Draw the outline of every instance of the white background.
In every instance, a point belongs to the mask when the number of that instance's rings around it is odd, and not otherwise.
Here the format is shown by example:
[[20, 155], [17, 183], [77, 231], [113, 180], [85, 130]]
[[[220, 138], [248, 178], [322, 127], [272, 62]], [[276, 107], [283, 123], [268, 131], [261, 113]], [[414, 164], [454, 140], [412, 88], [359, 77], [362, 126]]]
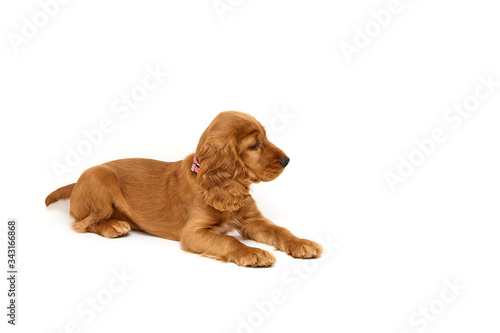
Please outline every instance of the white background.
[[[398, 11], [380, 27], [371, 13], [388, 9], [391, 1], [224, 1], [231, 9], [219, 14], [212, 1], [70, 1], [56, 9], [45, 23], [39, 1], [4, 1], [0, 6], [1, 169], [0, 214], [3, 250], [8, 219], [17, 218], [19, 227], [18, 327], [6, 325], [7, 281], [1, 278], [2, 326], [13, 332], [230, 332], [489, 332], [499, 331], [500, 294], [498, 205], [500, 180], [498, 155], [500, 91], [498, 85], [455, 130], [443, 118], [446, 110], [474, 95], [482, 77], [500, 81], [499, 7], [491, 0], [461, 1], [400, 0]], [[253, 187], [253, 194], [265, 215], [302, 237], [319, 240], [328, 251], [317, 261], [298, 261], [261, 244], [245, 243], [273, 251], [278, 260], [273, 268], [251, 270], [182, 252], [177, 243], [134, 232], [123, 238], [111, 240], [94, 235], [72, 232], [68, 201], [45, 208], [44, 197], [56, 188], [76, 181], [84, 169], [116, 158], [145, 157], [175, 162], [194, 151], [201, 133], [219, 111], [238, 110], [251, 113], [272, 131], [273, 139], [292, 159], [280, 179]], [[392, 192], [383, 173], [398, 173], [399, 157], [407, 158], [419, 149], [414, 141], [430, 139], [435, 128], [444, 129], [447, 138]], [[142, 83], [148, 66], [170, 73], [126, 118], [113, 111], [113, 103]], [[83, 132], [95, 130], [103, 119], [110, 119], [114, 127], [76, 166], [59, 178], [53, 168], [54, 162], [65, 163], [68, 152], [86, 140]], [[22, 36], [23, 26], [39, 15], [40, 29], [15, 48], [11, 41], [13, 34]], [[354, 44], [363, 45], [348, 60], [341, 50], [342, 43]], [[92, 314], [88, 302], [94, 297], [105, 304]], [[114, 276], [123, 272], [132, 278], [120, 286]], [[452, 293], [446, 283], [457, 283], [467, 289]], [[358, 32], [368, 27], [372, 29], [368, 43]], [[418, 313], [430, 308], [429, 319]], [[2, 266], [5, 270], [6, 253], [2, 250]], [[286, 121], [276, 115], [290, 114]]]

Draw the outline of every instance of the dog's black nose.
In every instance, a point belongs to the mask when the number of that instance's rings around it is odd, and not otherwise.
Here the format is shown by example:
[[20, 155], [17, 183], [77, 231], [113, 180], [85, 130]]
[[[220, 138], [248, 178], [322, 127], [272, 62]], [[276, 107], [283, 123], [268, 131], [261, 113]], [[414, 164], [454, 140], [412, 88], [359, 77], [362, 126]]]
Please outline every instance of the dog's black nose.
[[289, 164], [290, 160], [290, 158], [289, 157], [285, 157], [281, 162], [280, 160], [280, 164], [284, 167], [285, 167]]

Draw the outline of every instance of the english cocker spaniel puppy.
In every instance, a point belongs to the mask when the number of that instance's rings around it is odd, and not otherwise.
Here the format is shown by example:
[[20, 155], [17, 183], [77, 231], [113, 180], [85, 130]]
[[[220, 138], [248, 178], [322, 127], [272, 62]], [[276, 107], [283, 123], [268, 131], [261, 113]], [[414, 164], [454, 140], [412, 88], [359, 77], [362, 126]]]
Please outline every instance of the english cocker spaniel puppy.
[[125, 235], [131, 230], [140, 230], [162, 238], [179, 241], [183, 250], [227, 262], [233, 262], [240, 266], [265, 267], [273, 265], [276, 260], [273, 254], [261, 249], [247, 246], [226, 233], [235, 229], [245, 238], [272, 245], [295, 258], [318, 258], [322, 252], [321, 245], [312, 241], [298, 238], [285, 228], [277, 226], [261, 214], [249, 192], [251, 184], [275, 179], [281, 174], [290, 161], [284, 152], [267, 139], [264, 127], [253, 117], [245, 113], [229, 111], [220, 113], [212, 122], [201, 136], [195, 153], [187, 156], [184, 160], [170, 163], [149, 159], [136, 158], [116, 160], [87, 169], [75, 183], [60, 188], [48, 195], [45, 202], [47, 206], [61, 199], [70, 199], [70, 215], [74, 218], [73, 229], [78, 232], [91, 232], [109, 238]]

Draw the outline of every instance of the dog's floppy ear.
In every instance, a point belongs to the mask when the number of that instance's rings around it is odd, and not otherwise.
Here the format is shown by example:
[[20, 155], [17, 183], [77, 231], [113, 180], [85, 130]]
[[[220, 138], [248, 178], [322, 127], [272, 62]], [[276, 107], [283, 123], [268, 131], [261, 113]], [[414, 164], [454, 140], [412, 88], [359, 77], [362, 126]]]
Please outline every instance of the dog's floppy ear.
[[211, 136], [205, 133], [200, 140], [196, 154], [200, 166], [197, 178], [205, 203], [220, 211], [232, 211], [239, 210], [244, 204], [245, 199], [249, 196], [249, 187], [251, 182], [248, 179], [246, 168], [237, 151], [237, 145], [236, 138], [231, 135], [221, 137]]

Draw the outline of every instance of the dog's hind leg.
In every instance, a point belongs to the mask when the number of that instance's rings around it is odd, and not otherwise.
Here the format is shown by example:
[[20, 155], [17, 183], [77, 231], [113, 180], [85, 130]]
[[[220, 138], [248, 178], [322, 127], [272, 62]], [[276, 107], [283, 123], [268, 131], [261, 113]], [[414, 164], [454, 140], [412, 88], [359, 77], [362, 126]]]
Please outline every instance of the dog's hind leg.
[[109, 219], [111, 220], [102, 221], [92, 224], [86, 229], [87, 232], [91, 232], [107, 238], [114, 238], [118, 237], [123, 236], [128, 233], [131, 229], [130, 224], [126, 222], [113, 219]]
[[81, 221], [77, 221], [73, 222], [72, 228], [77, 232], [82, 233], [88, 232], [95, 233], [101, 236], [108, 238], [115, 238], [127, 234], [131, 229], [130, 224], [124, 221], [120, 221], [116, 219], [103, 219], [103, 215], [99, 216], [98, 214], [91, 214]]
[[72, 226], [75, 231], [82, 233], [87, 232], [91, 232], [107, 238], [114, 238], [124, 235], [131, 230], [131, 225], [127, 222], [118, 220], [116, 215], [114, 201], [122, 198], [120, 184], [111, 169], [105, 166], [97, 166], [84, 172], [78, 181], [73, 191], [71, 201], [70, 214], [74, 217], [75, 221]]

